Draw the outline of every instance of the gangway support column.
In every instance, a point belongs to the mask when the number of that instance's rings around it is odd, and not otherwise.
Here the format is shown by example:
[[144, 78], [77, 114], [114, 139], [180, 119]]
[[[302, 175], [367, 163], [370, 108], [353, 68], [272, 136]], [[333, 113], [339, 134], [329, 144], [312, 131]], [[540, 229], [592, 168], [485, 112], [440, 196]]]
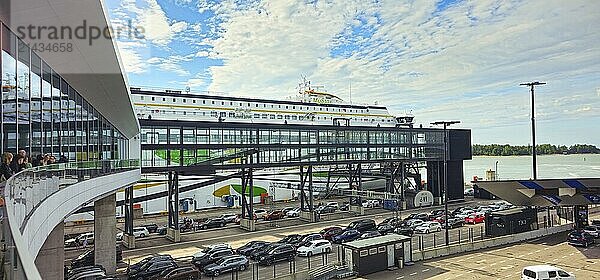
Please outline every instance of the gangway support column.
[[94, 202], [94, 256], [96, 265], [101, 265], [105, 268], [108, 275], [112, 275], [116, 273], [116, 240], [116, 194], [112, 194]]
[[128, 186], [130, 187], [125, 188], [124, 195], [124, 210], [125, 221], [124, 225], [123, 244], [126, 248], [133, 249], [135, 248], [135, 238], [133, 234], [133, 222], [134, 218], [133, 197], [133, 186]]
[[[57, 225], [46, 239], [37, 256], [35, 262], [35, 264], [40, 274], [43, 275], [44, 279], [64, 279], [64, 269], [63, 269], [65, 260], [64, 241], [64, 223], [62, 222]], [[10, 249], [7, 253], [12, 252]]]
[[178, 172], [174, 171], [170, 171], [168, 174], [168, 216], [167, 239], [168, 239], [174, 242], [180, 242], [179, 214], [179, 191], [178, 176]]
[[[355, 169], [352, 164], [348, 165], [349, 175], [349, 186], [351, 190], [356, 190], [356, 192], [360, 194], [362, 191], [362, 175], [361, 164], [357, 164]], [[364, 215], [364, 209], [362, 205], [362, 199], [360, 195], [350, 197], [350, 201], [349, 210], [351, 213], [355, 213], [360, 215]]]
[[[305, 174], [304, 169], [301, 165], [300, 172], [301, 179], [300, 186], [301, 204], [300, 219], [304, 221], [313, 222], [317, 221], [316, 215], [314, 211], [313, 188], [313, 166], [309, 165]], [[308, 196], [306, 193], [306, 188], [308, 188]]]

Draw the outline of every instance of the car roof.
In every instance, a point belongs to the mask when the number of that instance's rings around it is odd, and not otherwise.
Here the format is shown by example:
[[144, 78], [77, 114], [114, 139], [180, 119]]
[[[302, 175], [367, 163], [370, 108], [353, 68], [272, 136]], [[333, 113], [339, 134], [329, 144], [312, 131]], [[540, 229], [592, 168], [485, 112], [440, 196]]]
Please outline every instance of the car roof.
[[525, 269], [536, 272], [545, 271], [549, 271], [562, 270], [562, 269], [549, 265], [533, 265], [535, 266], [530, 266], [523, 268]]

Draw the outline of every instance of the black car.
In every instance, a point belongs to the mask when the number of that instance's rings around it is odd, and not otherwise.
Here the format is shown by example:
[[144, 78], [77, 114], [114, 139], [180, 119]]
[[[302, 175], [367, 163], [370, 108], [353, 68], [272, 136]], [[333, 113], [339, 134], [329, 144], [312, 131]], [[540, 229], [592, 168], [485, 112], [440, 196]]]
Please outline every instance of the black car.
[[[449, 218], [448, 221], [448, 227], [449, 229], [461, 227], [464, 225], [464, 219], [456, 218]], [[442, 228], [445, 228], [445, 221], [440, 221]]]
[[277, 243], [290, 244], [298, 243], [303, 237], [302, 235], [298, 234], [290, 234], [292, 235], [288, 235], [277, 242]]
[[371, 230], [376, 230], [376, 225], [374, 220], [370, 219], [365, 219], [363, 220], [359, 220], [351, 222], [348, 226], [347, 229], [353, 229], [357, 230], [362, 233], [362, 232], [373, 231]]
[[394, 232], [395, 228], [393, 225], [385, 223], [383, 223], [377, 226], [377, 231], [381, 234], [383, 235]]
[[225, 257], [228, 257], [234, 255], [234, 252], [230, 249], [226, 249], [218, 251], [217, 251], [207, 255], [201, 256], [203, 257], [197, 258], [193, 257], [191, 263], [197, 267], [201, 269], [207, 265], [214, 263], [221, 259]]
[[86, 271], [97, 271], [97, 270], [101, 271], [106, 272], [104, 267], [101, 265], [90, 265], [88, 266], [84, 266], [70, 269], [69, 271], [67, 268], [67, 272], [64, 274], [65, 278], [65, 279], [74, 278], [74, 276]]
[[224, 219], [220, 218], [212, 218], [198, 224], [197, 227], [199, 229], [207, 229], [211, 228], [224, 227], [226, 223]]
[[173, 260], [173, 258], [169, 255], [157, 255], [155, 256], [150, 256], [143, 259], [137, 263], [133, 264], [132, 265], [128, 267], [127, 272], [134, 270], [138, 270], [145, 265], [149, 263], [152, 263], [160, 261]]
[[[71, 268], [75, 268], [94, 265], [95, 261], [94, 254], [95, 250], [89, 250], [72, 259], [71, 264]], [[116, 261], [118, 262], [122, 261], [122, 250], [121, 246], [117, 246], [116, 249]]]
[[262, 248], [270, 244], [269, 242], [263, 241], [252, 241], [236, 249], [236, 253], [241, 255], [248, 256], [254, 251], [258, 249]]
[[178, 267], [174, 260], [170, 259], [171, 260], [163, 260], [159, 261], [149, 262], [142, 266], [138, 269], [132, 270], [130, 269], [127, 275], [129, 279], [134, 279], [138, 280], [147, 279], [158, 275], [165, 270], [170, 270]]
[[404, 217], [404, 221], [407, 221], [413, 219], [418, 219], [424, 221], [429, 221], [429, 215], [426, 213], [415, 213], [411, 214], [405, 218]]
[[156, 233], [158, 229], [159, 228], [157, 224], [144, 224], [146, 225], [141, 225], [141, 227], [145, 227], [148, 231], [150, 233]]
[[600, 220], [592, 220], [591, 223], [591, 225], [598, 226], [600, 226]]
[[271, 250], [278, 247], [284, 243], [273, 243], [271, 244], [270, 244], [261, 248], [259, 248], [255, 250], [250, 253], [249, 257], [254, 260], [258, 260], [263, 254], [265, 254]]
[[331, 213], [335, 213], [336, 209], [337, 211], [336, 207], [332, 206], [319, 206], [319, 207], [315, 209], [315, 212], [319, 214]]
[[196, 280], [201, 278], [200, 271], [195, 268], [191, 266], [184, 266], [186, 267], [181, 267], [168, 270], [164, 270], [158, 277], [155, 277], [155, 279], [160, 280]]
[[413, 236], [414, 232], [414, 230], [412, 228], [408, 227], [399, 227], [394, 230], [394, 233], [401, 235], [408, 236]]
[[430, 214], [428, 216], [428, 220], [431, 221], [432, 221], [437, 218], [441, 216], [445, 216], [445, 211], [443, 210], [432, 210]]
[[339, 210], [342, 211], [348, 211], [349, 209], [350, 204], [349, 203], [345, 203], [339, 207]]
[[314, 240], [323, 239], [323, 237], [321, 234], [317, 233], [309, 233], [311, 234], [306, 234], [301, 236], [301, 238], [294, 242], [291, 242], [287, 244], [293, 245], [296, 248], [298, 248], [303, 245], [308, 243], [309, 242]]
[[587, 247], [595, 242], [593, 236], [583, 231], [573, 231], [569, 233], [568, 238], [568, 243], [571, 245], [578, 245], [580, 246]]
[[388, 224], [394, 227], [398, 226], [402, 221], [400, 218], [396, 217], [390, 217], [385, 219], [378, 225]]
[[282, 261], [293, 261], [296, 255], [296, 249], [292, 245], [286, 244], [282, 244], [272, 249], [261, 255], [258, 259], [258, 263], [261, 265], [271, 265], [277, 262]]
[[244, 256], [235, 255], [230, 257], [224, 258], [213, 264], [206, 266], [204, 270], [205, 275], [215, 277], [220, 275], [221, 273], [231, 271], [243, 271], [247, 269], [249, 265], [249, 260]]
[[166, 235], [167, 233], [167, 227], [163, 226], [162, 226], [157, 229], [157, 233], [160, 235]]

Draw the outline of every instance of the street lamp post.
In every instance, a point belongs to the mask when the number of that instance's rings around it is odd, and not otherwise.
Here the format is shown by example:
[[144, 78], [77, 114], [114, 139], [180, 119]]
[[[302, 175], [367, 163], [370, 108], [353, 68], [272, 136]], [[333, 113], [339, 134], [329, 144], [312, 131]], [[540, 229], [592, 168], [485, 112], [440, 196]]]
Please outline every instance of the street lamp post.
[[536, 144], [535, 121], [535, 117], [534, 110], [535, 106], [534, 97], [534, 87], [540, 85], [544, 85], [547, 83], [543, 82], [535, 81], [536, 82], [525, 83], [521, 83], [520, 86], [528, 86], [530, 87], [531, 97], [531, 118], [532, 140], [532, 162], [533, 166], [532, 170], [533, 174], [533, 180], [537, 180], [537, 172], [536, 149]]
[[460, 123], [460, 121], [438, 121], [430, 123], [433, 125], [443, 125], [444, 137], [444, 155], [443, 159], [444, 163], [444, 176], [443, 180], [444, 188], [444, 202], [445, 216], [444, 220], [445, 226], [445, 240], [446, 246], [449, 246], [449, 242], [448, 211], [448, 198], [447, 175], [447, 168], [448, 150], [447, 137], [448, 139], [447, 127], [450, 125]]
[[498, 178], [498, 165], [499, 161], [496, 161], [495, 164], [495, 179], [497, 182]]

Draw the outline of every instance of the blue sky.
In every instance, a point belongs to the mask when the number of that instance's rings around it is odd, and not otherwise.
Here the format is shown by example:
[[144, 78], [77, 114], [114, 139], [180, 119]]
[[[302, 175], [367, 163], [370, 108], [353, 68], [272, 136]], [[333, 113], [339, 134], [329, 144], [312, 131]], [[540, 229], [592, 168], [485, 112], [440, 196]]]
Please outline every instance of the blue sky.
[[192, 92], [209, 91], [227, 95], [282, 99], [295, 93], [300, 76], [305, 75], [316, 84], [324, 85], [328, 91], [348, 100], [352, 88], [352, 103], [387, 105], [392, 115], [412, 111], [417, 121], [425, 124], [437, 120], [462, 120], [459, 127], [472, 128], [473, 143], [499, 143], [526, 144], [530, 142], [529, 125], [530, 114], [529, 91], [517, 84], [539, 79], [549, 84], [536, 90], [536, 114], [538, 129], [538, 142], [562, 144], [585, 143], [600, 144], [600, 2], [580, 0], [566, 2], [553, 0], [461, 1], [395, 0], [391, 1], [253, 0], [196, 1], [188, 0], [107, 0], [106, 4], [113, 26], [123, 25], [130, 21], [145, 32], [143, 40], [118, 37], [119, 51], [130, 85], [165, 88], [191, 88]]

